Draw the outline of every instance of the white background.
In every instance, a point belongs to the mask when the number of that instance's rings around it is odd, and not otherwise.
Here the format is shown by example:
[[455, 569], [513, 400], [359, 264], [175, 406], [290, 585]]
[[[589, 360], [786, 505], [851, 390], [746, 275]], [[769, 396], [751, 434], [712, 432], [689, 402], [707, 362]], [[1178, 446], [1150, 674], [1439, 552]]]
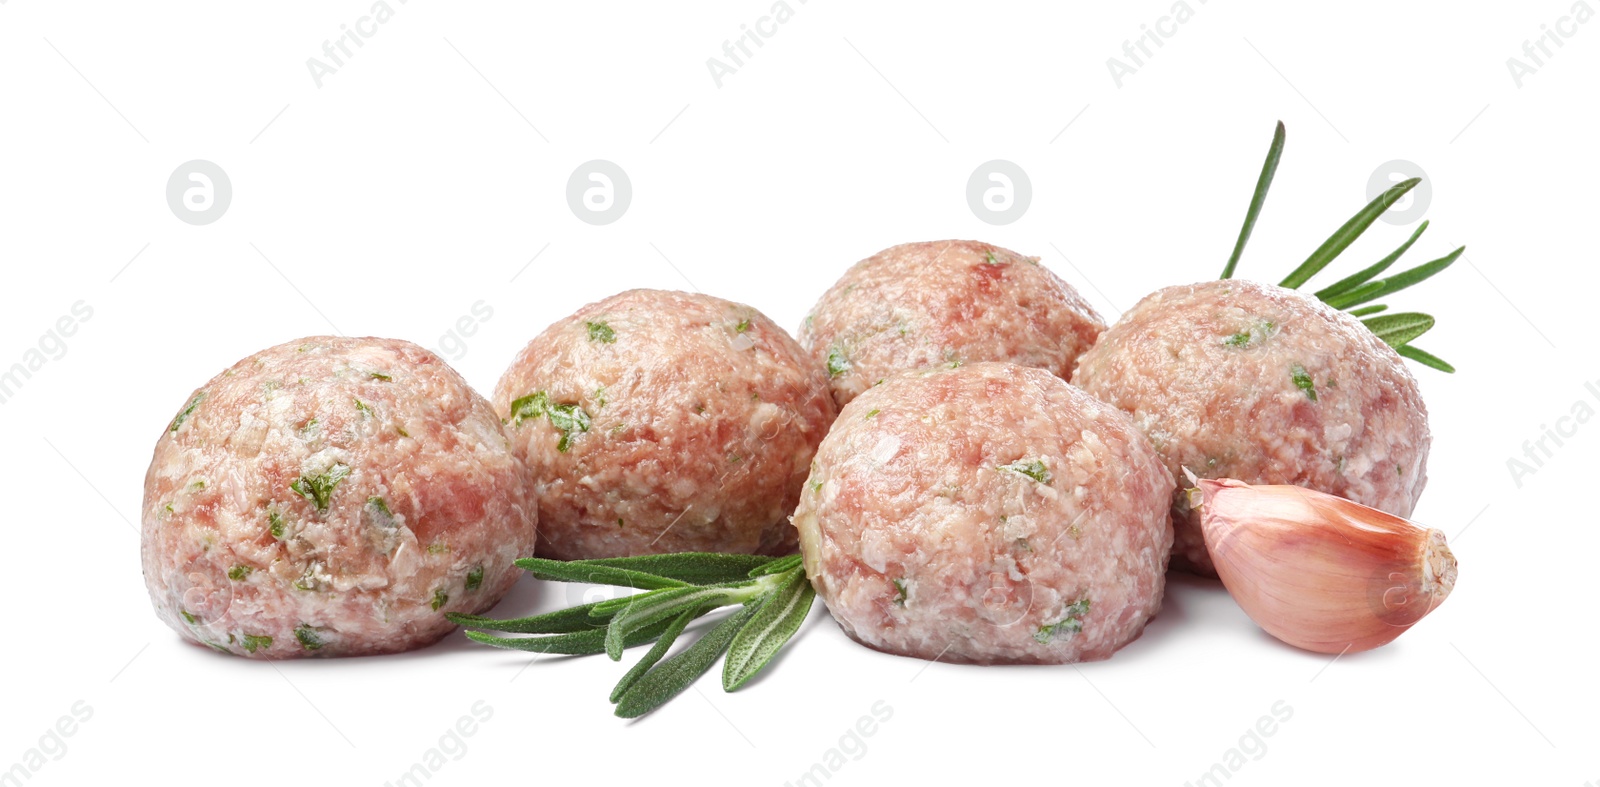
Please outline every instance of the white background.
[[[827, 784], [1182, 784], [1200, 779], [1280, 700], [1294, 713], [1230, 775], [1229, 785], [1423, 782], [1573, 785], [1600, 780], [1591, 557], [1600, 547], [1593, 496], [1600, 423], [1585, 423], [1518, 485], [1506, 463], [1581, 401], [1600, 411], [1593, 296], [1599, 22], [1582, 24], [1518, 86], [1505, 62], [1570, 11], [1570, 2], [1293, 5], [1210, 0], [1117, 86], [1105, 62], [1173, 8], [1164, 0], [1101, 8], [1011, 4], [961, 11], [809, 1], [718, 88], [705, 61], [770, 10], [767, 1], [569, 7], [394, 1], [394, 16], [318, 88], [305, 62], [369, 10], [366, 0], [298, 4], [106, 3], [82, 6], [11, 0], [0, 4], [0, 326], [0, 368], [19, 361], [80, 300], [94, 315], [0, 409], [7, 609], [0, 769], [25, 761], [44, 736], [53, 753], [27, 784], [81, 784], [140, 779], [209, 784], [383, 784], [400, 778], [480, 699], [494, 714], [427, 783], [657, 779], [669, 783], [781, 785], [799, 779], [881, 700], [893, 714], [847, 756]], [[628, 287], [694, 288], [754, 305], [791, 329], [848, 264], [897, 242], [973, 237], [1039, 256], [1111, 318], [1156, 287], [1214, 278], [1227, 258], [1276, 119], [1289, 126], [1286, 158], [1239, 275], [1276, 281], [1364, 202], [1373, 169], [1396, 158], [1416, 163], [1432, 183], [1431, 228], [1407, 258], [1412, 264], [1469, 246], [1453, 270], [1392, 302], [1440, 317], [1423, 345], [1461, 368], [1454, 376], [1415, 367], [1433, 418], [1432, 478], [1416, 518], [1448, 533], [1462, 568], [1453, 598], [1393, 646], [1335, 661], [1282, 646], [1257, 630], [1217, 584], [1177, 576], [1146, 635], [1108, 661], [1075, 667], [987, 668], [931, 664], [879, 654], [850, 643], [821, 609], [768, 676], [731, 696], [712, 678], [637, 724], [614, 719], [604, 697], [626, 667], [599, 658], [539, 660], [449, 640], [408, 656], [266, 664], [185, 645], [153, 616], [140, 573], [136, 521], [150, 448], [190, 390], [247, 353], [300, 336], [332, 332], [405, 338], [432, 347], [481, 299], [494, 313], [450, 360], [482, 392], [529, 337], [580, 305]], [[980, 222], [965, 202], [966, 180], [978, 164], [999, 157], [1028, 171], [1035, 196], [1022, 220], [1000, 228]], [[565, 201], [567, 176], [591, 158], [615, 161], [632, 177], [633, 204], [614, 225], [581, 224]], [[192, 158], [216, 162], [231, 178], [234, 200], [220, 220], [202, 227], [178, 222], [165, 199], [167, 177]], [[1335, 266], [1346, 273], [1383, 255], [1413, 228], [1380, 223]], [[568, 604], [568, 588], [524, 581], [498, 610], [509, 615]], [[44, 733], [80, 699], [94, 710], [61, 751]]]

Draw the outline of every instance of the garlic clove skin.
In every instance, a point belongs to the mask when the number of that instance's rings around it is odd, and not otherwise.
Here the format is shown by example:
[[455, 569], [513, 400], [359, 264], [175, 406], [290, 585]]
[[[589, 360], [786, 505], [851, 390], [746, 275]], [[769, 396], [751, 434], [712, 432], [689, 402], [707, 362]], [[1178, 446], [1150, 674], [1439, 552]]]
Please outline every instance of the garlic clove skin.
[[1454, 587], [1458, 567], [1441, 531], [1419, 527], [1402, 518], [1339, 497], [1296, 486], [1252, 485], [1230, 479], [1198, 481], [1203, 510], [1202, 527], [1206, 544], [1222, 582], [1244, 611], [1269, 634], [1291, 645], [1315, 652], [1333, 654], [1368, 650], [1389, 643], [1443, 602]]

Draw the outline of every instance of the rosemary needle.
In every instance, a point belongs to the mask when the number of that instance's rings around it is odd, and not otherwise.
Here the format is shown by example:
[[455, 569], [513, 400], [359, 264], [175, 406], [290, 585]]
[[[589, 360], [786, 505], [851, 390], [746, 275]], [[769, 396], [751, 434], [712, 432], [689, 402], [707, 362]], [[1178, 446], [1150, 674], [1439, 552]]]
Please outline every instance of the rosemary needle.
[[1265, 160], [1245, 219], [1232, 254], [1220, 279], [1231, 279], [1260, 213], [1281, 157], [1286, 137], [1286, 128], [1280, 120], [1276, 126], [1272, 144]]
[[[606, 653], [616, 661], [627, 647], [654, 642], [648, 653], [623, 676], [610, 695], [618, 716], [632, 718], [649, 713], [682, 692], [727, 652], [723, 681], [725, 691], [735, 691], [764, 669], [802, 626], [816, 596], [798, 555], [777, 558], [713, 553], [682, 553], [633, 557], [570, 561], [526, 558], [516, 564], [538, 578], [556, 581], [609, 584], [643, 591], [636, 594], [524, 618], [500, 619], [454, 614], [449, 619], [470, 629], [468, 639], [499, 648], [571, 655]], [[740, 607], [678, 653], [667, 657], [675, 642], [698, 619], [726, 606]], [[484, 630], [535, 635], [522, 637], [495, 636]]]

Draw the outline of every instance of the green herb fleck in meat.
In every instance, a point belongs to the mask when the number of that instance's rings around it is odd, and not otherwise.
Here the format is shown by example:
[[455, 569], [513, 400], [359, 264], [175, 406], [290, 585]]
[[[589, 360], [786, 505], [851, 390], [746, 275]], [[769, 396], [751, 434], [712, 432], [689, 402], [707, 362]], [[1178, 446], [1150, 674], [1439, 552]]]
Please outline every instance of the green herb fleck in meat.
[[254, 635], [246, 634], [242, 636], [242, 645], [248, 652], [254, 654], [258, 649], [269, 648], [273, 645], [273, 637], [264, 635]]
[[206, 394], [204, 390], [194, 396], [184, 408], [175, 417], [170, 426], [169, 432], [177, 432], [181, 426], [195, 410]]
[[323, 647], [325, 643], [321, 637], [314, 628], [306, 624], [302, 624], [293, 631], [296, 639], [303, 648], [308, 651], [314, 651]]
[[851, 367], [851, 363], [845, 356], [842, 350], [836, 347], [831, 349], [827, 357], [827, 368], [830, 378], [837, 377], [848, 371]]
[[437, 611], [448, 603], [449, 597], [443, 588], [439, 588], [435, 590], [431, 603], [432, 610]]
[[267, 514], [269, 526], [269, 532], [272, 537], [280, 540], [284, 537], [285, 529], [285, 523], [282, 517], [276, 509], [269, 507]]
[[440, 541], [429, 545], [426, 549], [428, 554], [442, 554], [449, 551], [449, 546], [446, 542]]
[[556, 447], [561, 452], [567, 452], [570, 446], [570, 442], [573, 432], [587, 432], [592, 424], [592, 420], [588, 413], [577, 403], [550, 405], [546, 411], [551, 424], [563, 433]]
[[1039, 483], [1049, 484], [1053, 477], [1048, 468], [1041, 460], [1019, 460], [1010, 464], [999, 466], [998, 470], [1014, 472], [1026, 476]]
[[465, 589], [470, 592], [478, 590], [482, 584], [484, 576], [484, 568], [481, 564], [471, 569], [466, 576], [465, 583]]
[[374, 372], [370, 372], [369, 378], [384, 381], [391, 381], [393, 380], [392, 376], [382, 372], [372, 371]]
[[180, 609], [180, 614], [189, 625], [198, 625], [198, 618], [186, 610]]
[[751, 326], [751, 322], [748, 318], [740, 320], [736, 327], [736, 333], [745, 333]]
[[1302, 391], [1311, 401], [1316, 402], [1318, 399], [1313, 378], [1301, 364], [1294, 364], [1291, 368], [1291, 377], [1294, 385]]
[[614, 343], [616, 339], [616, 335], [613, 329], [604, 321], [585, 322], [589, 341], [593, 342], [608, 343]]
[[527, 420], [540, 418], [545, 416], [549, 403], [549, 396], [543, 391], [537, 391], [526, 396], [519, 398], [512, 402], [510, 410], [510, 422], [512, 426], [518, 426]]
[[882, 412], [878, 409], [873, 409], [865, 415], [863, 420], [870, 419]]
[[326, 511], [334, 491], [338, 484], [350, 474], [352, 468], [342, 463], [336, 463], [325, 473], [314, 476], [303, 475], [290, 484], [291, 490], [314, 503], [319, 511]]
[[1041, 644], [1048, 644], [1056, 638], [1064, 635], [1069, 636], [1082, 631], [1083, 625], [1082, 618], [1088, 614], [1090, 603], [1086, 597], [1068, 605], [1063, 612], [1063, 618], [1056, 623], [1042, 625], [1034, 635], [1034, 639]]
[[1246, 347], [1262, 343], [1273, 335], [1277, 326], [1273, 321], [1260, 320], [1250, 329], [1233, 334], [1224, 338], [1223, 343], [1228, 346], [1237, 347]]
[[893, 579], [892, 582], [896, 589], [897, 593], [892, 602], [903, 606], [907, 599], [907, 590], [904, 578], [900, 579]]
[[371, 407], [356, 397], [353, 401], [357, 410], [367, 416], [374, 416], [374, 412]]
[[249, 565], [239, 564], [231, 567], [227, 574], [230, 580], [237, 581], [241, 581], [248, 577], [253, 570]]
[[365, 511], [368, 523], [384, 532], [392, 531], [397, 527], [395, 516], [382, 497], [374, 496], [368, 498]]

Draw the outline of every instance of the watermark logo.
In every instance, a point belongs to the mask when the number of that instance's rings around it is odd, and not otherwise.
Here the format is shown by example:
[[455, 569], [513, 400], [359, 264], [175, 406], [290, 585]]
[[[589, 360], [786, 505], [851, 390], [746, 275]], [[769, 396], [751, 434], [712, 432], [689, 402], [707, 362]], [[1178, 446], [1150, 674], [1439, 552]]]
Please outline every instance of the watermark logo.
[[570, 209], [580, 220], [592, 225], [605, 225], [615, 222], [625, 214], [631, 202], [632, 189], [630, 180], [624, 170], [616, 164], [606, 160], [596, 159], [581, 164], [573, 171], [567, 183], [566, 194]]
[[1423, 179], [1389, 209], [1380, 216], [1380, 220], [1390, 224], [1403, 225], [1414, 223], [1424, 215], [1431, 202], [1431, 182], [1420, 166], [1411, 161], [1397, 159], [1385, 163], [1376, 168], [1369, 178], [1366, 191], [1367, 201], [1371, 201], [1396, 184], [1412, 178]]
[[1571, 6], [1568, 14], [1557, 19], [1553, 25], [1541, 25], [1541, 34], [1536, 38], [1524, 41], [1522, 48], [1523, 58], [1509, 57], [1506, 64], [1509, 74], [1517, 88], [1522, 89], [1526, 78], [1538, 72], [1566, 42], [1577, 34], [1581, 25], [1587, 24], [1595, 15], [1594, 10], [1586, 0], [1580, 0]]
[[993, 626], [1003, 628], [1017, 624], [1026, 618], [1031, 610], [1033, 601], [1033, 585], [1026, 576], [1015, 578], [1004, 572], [990, 572], [986, 588], [981, 596], [982, 617]]
[[638, 592], [636, 589], [624, 586], [618, 586], [602, 584], [564, 583], [568, 607], [598, 603], [631, 596]]
[[1278, 733], [1282, 725], [1293, 719], [1294, 709], [1285, 700], [1279, 700], [1270, 707], [1271, 715], [1263, 715], [1239, 737], [1237, 745], [1224, 752], [1221, 758], [1198, 778], [1185, 782], [1185, 787], [1220, 787], [1226, 783], [1249, 762], [1262, 760], [1268, 753], [1267, 739]]
[[94, 708], [82, 699], [70, 706], [70, 715], [63, 714], [40, 736], [36, 744], [24, 752], [21, 759], [0, 774], [0, 784], [6, 787], [19, 786], [28, 782], [51, 761], [60, 761], [68, 752], [67, 739], [73, 737], [94, 714]]
[[495, 710], [485, 700], [479, 700], [470, 707], [470, 715], [463, 714], [439, 736], [435, 745], [429, 748], [400, 777], [384, 782], [385, 787], [421, 787], [450, 762], [462, 760], [468, 752], [467, 740], [480, 732], [481, 725], [492, 719]]
[[[341, 24], [341, 34], [332, 39], [323, 41], [322, 58], [312, 57], [307, 59], [306, 66], [317, 88], [322, 88], [325, 78], [334, 74], [352, 58], [357, 50], [364, 46], [366, 40], [376, 35], [380, 27], [393, 19], [395, 12], [392, 6], [384, 0], [378, 0], [369, 8], [369, 13], [355, 20], [353, 26]], [[403, 6], [409, 0], [397, 0]]]
[[233, 621], [229, 615], [234, 598], [232, 581], [217, 574], [212, 567], [197, 560], [189, 566], [185, 574], [188, 584], [179, 598], [179, 614], [196, 639], [215, 648], [222, 649], [222, 642], [231, 642]]
[[[1174, 37], [1183, 25], [1191, 21], [1195, 14], [1195, 9], [1186, 2], [1180, 0], [1172, 5], [1168, 14], [1157, 19], [1152, 26], [1141, 24], [1141, 35], [1123, 42], [1122, 59], [1114, 56], [1107, 59], [1106, 63], [1110, 76], [1117, 88], [1123, 87], [1125, 78], [1133, 75], [1149, 61], [1168, 39]], [[1202, 6], [1208, 0], [1197, 0]]]
[[894, 709], [887, 701], [879, 700], [870, 707], [870, 715], [864, 714], [840, 736], [836, 745], [830, 748], [815, 762], [797, 778], [784, 783], [784, 787], [821, 787], [850, 762], [861, 760], [869, 751], [866, 739], [875, 735], [885, 723], [893, 717]]
[[25, 385], [51, 361], [59, 361], [67, 355], [69, 349], [67, 339], [77, 333], [82, 323], [89, 321], [94, 316], [93, 308], [81, 299], [70, 306], [69, 313], [61, 316], [38, 340], [35, 347], [31, 347], [22, 354], [21, 359], [7, 368], [0, 369], [0, 404], [7, 403], [16, 396]]
[[[740, 35], [730, 40], [725, 40], [722, 47], [722, 59], [714, 56], [706, 60], [707, 69], [717, 88], [722, 88], [725, 78], [732, 76], [754, 56], [755, 50], [765, 46], [765, 41], [775, 36], [782, 25], [786, 24], [794, 17], [794, 10], [785, 0], [779, 0], [770, 7], [768, 14], [756, 19], [752, 25], [740, 25]], [[799, 0], [803, 6], [808, 0]]]
[[969, 177], [966, 190], [969, 207], [977, 218], [991, 225], [1005, 225], [1015, 222], [1026, 213], [1031, 202], [1031, 182], [1025, 171], [1014, 162], [996, 159], [980, 164]]
[[231, 181], [223, 170], [213, 162], [197, 159], [186, 162], [175, 169], [167, 181], [166, 194], [170, 209], [178, 219], [192, 225], [205, 225], [215, 222], [225, 214], [231, 202]]
[[[1596, 416], [1596, 408], [1588, 400], [1580, 398], [1571, 405], [1567, 414], [1556, 419], [1554, 425], [1541, 422], [1539, 436], [1522, 442], [1523, 455], [1509, 457], [1506, 461], [1507, 468], [1517, 489], [1521, 489], [1527, 477], [1535, 475], [1555, 456], [1555, 452], [1566, 445], [1567, 441], [1577, 436], [1581, 428]], [[1600, 404], [1600, 380], [1585, 383], [1586, 393]]]
[[480, 299], [472, 304], [468, 313], [458, 318], [447, 332], [439, 337], [434, 353], [453, 361], [460, 361], [468, 354], [468, 339], [478, 333], [482, 324], [489, 321], [494, 313], [492, 306], [485, 301]]

